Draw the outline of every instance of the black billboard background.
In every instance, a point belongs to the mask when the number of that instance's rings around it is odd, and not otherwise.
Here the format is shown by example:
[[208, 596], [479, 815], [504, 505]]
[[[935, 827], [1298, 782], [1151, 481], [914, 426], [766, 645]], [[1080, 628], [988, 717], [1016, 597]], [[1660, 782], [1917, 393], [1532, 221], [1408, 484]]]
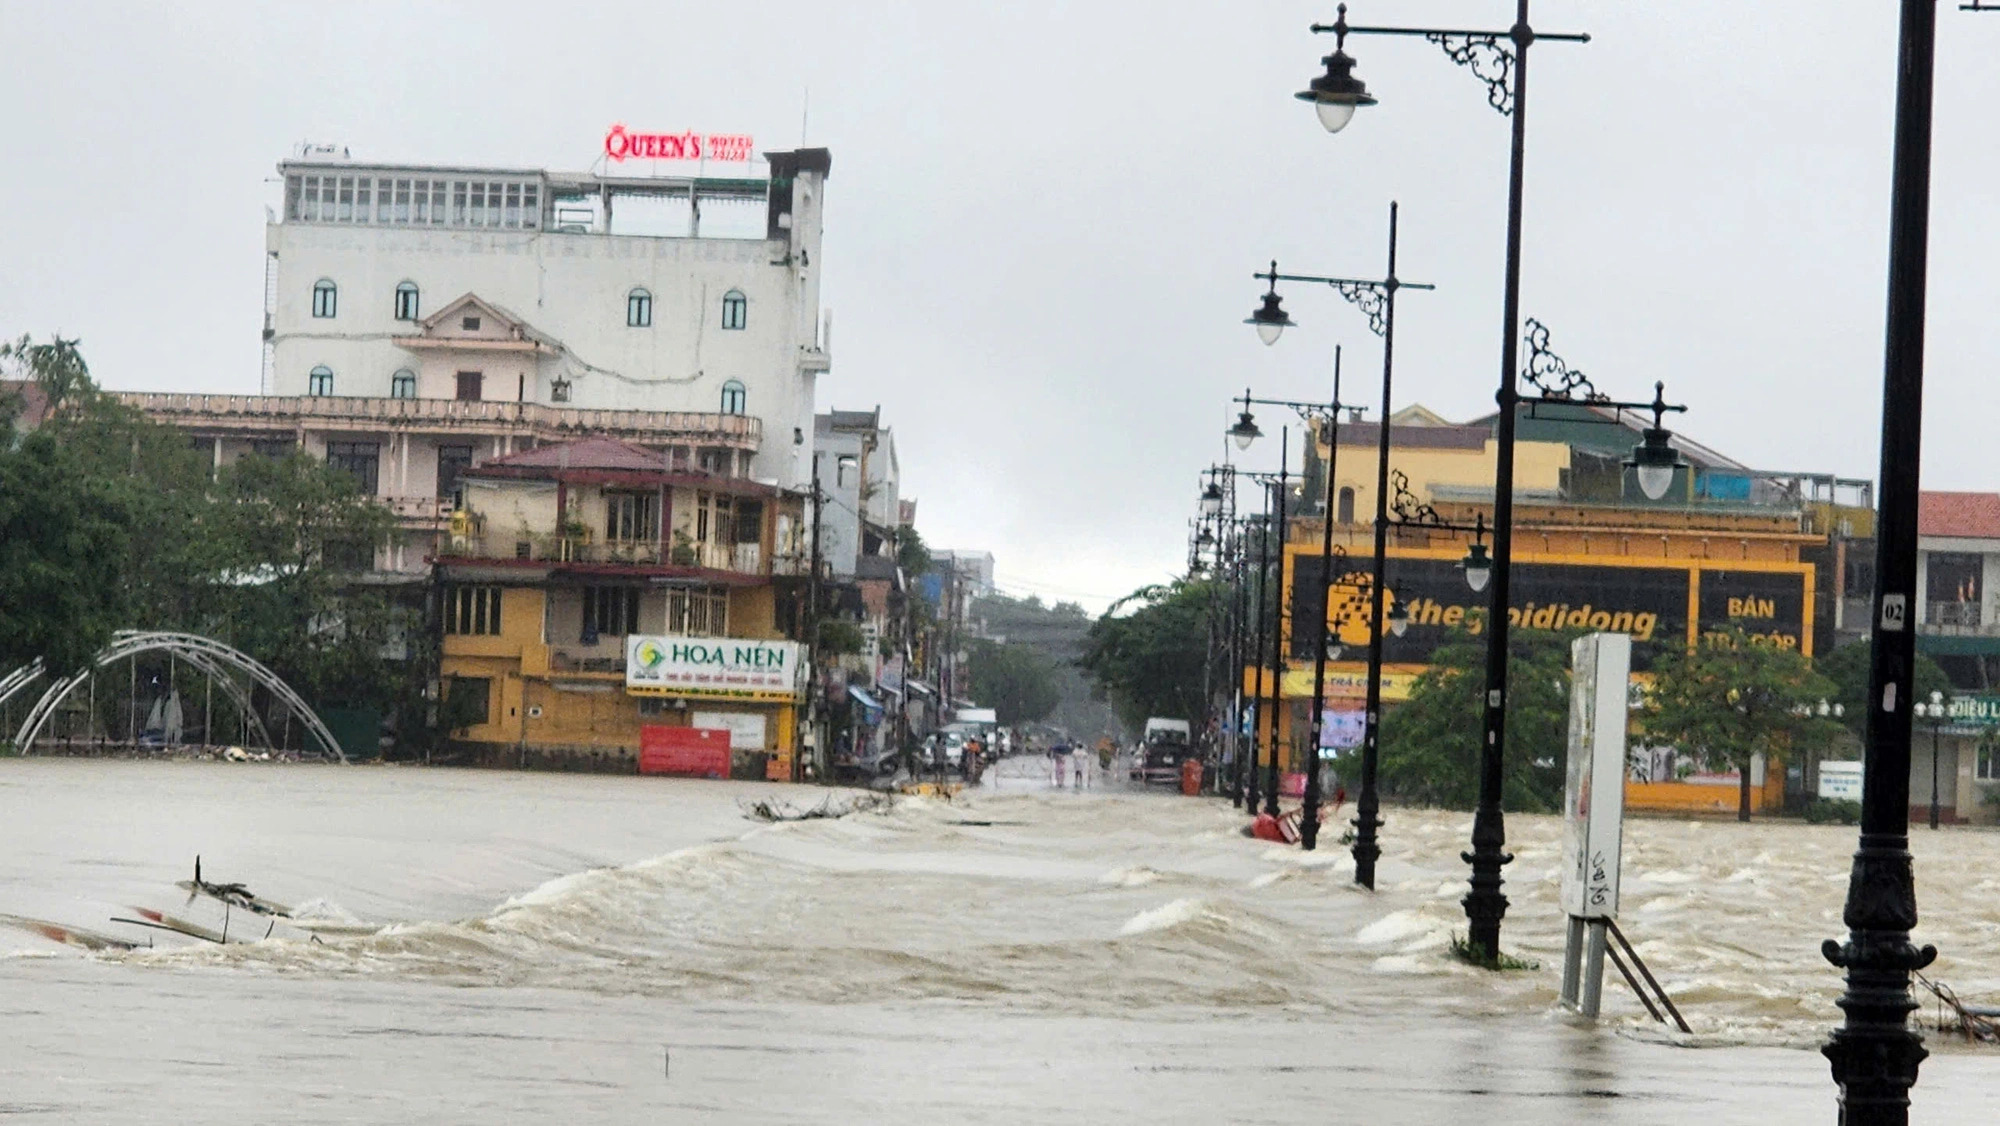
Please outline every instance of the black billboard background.
[[[1685, 567], [1640, 567], [1515, 561], [1511, 598], [1517, 628], [1616, 630], [1634, 637], [1633, 668], [1646, 671], [1666, 646], [1686, 644], [1690, 570]], [[1460, 630], [1478, 632], [1488, 608], [1488, 594], [1471, 591], [1456, 560], [1390, 557], [1386, 584], [1393, 604], [1401, 603], [1410, 614], [1410, 625], [1402, 638], [1392, 634], [1384, 639], [1384, 662], [1426, 664], [1435, 650]], [[1704, 632], [1736, 625], [1796, 647], [1803, 624], [1804, 574], [1752, 571], [1703, 570], [1701, 580], [1700, 623]], [[1322, 558], [1300, 553], [1294, 560], [1293, 622], [1308, 623], [1325, 620], [1321, 590]], [[1337, 583], [1332, 594], [1350, 618], [1341, 640], [1352, 648], [1366, 644], [1367, 602], [1362, 584], [1371, 560], [1349, 561], [1348, 574], [1361, 582]], [[1292, 630], [1291, 652], [1294, 659], [1312, 659], [1314, 638], [1310, 627]]]
[[1803, 574], [1742, 571], [1703, 570], [1700, 589], [1699, 628], [1703, 635], [1738, 627], [1755, 640], [1798, 651], [1802, 645], [1802, 630], [1811, 626], [1805, 622], [1805, 587]]

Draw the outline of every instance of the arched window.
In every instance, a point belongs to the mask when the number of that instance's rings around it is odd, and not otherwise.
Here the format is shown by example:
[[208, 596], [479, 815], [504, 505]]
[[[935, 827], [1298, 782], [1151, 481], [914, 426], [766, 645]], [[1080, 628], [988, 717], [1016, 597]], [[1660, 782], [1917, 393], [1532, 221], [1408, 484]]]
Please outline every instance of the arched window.
[[1352, 487], [1343, 487], [1338, 491], [1337, 508], [1337, 521], [1342, 524], [1352, 524], [1354, 517], [1355, 491]]
[[333, 371], [325, 365], [318, 365], [311, 369], [309, 376], [309, 385], [308, 394], [312, 396], [333, 396]]
[[391, 397], [398, 399], [412, 399], [416, 398], [417, 380], [416, 375], [408, 369], [402, 369], [395, 372], [392, 377], [391, 390]]
[[739, 290], [731, 289], [722, 298], [722, 328], [726, 330], [741, 330], [747, 327], [747, 297]]
[[747, 395], [745, 385], [739, 381], [731, 379], [722, 386], [720, 408], [722, 413], [730, 415], [741, 415], [746, 413], [746, 403]]
[[419, 290], [415, 283], [407, 281], [398, 284], [395, 290], [394, 307], [395, 319], [401, 321], [414, 321], [419, 319]]
[[323, 278], [315, 283], [312, 292], [312, 317], [317, 318], [332, 318], [336, 317], [337, 301], [337, 289], [333, 281]]
[[628, 293], [627, 310], [627, 322], [629, 327], [649, 327], [652, 322], [652, 295], [643, 287], [635, 287]]

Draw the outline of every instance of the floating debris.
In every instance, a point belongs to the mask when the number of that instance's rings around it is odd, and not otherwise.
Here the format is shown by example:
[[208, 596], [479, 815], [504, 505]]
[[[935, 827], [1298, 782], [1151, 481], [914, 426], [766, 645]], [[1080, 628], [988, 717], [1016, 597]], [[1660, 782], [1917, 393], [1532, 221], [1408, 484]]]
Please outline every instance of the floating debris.
[[738, 800], [738, 804], [745, 817], [769, 822], [798, 821], [839, 818], [862, 812], [886, 812], [893, 808], [894, 798], [887, 794], [864, 793], [837, 800], [830, 794], [815, 806], [801, 807], [776, 799]]
[[1936, 1027], [1940, 1032], [1957, 1031], [1965, 1040], [1991, 1043], [2000, 1042], [2000, 1009], [1968, 1006], [1962, 1003], [1952, 989], [1943, 983], [1932, 981], [1919, 972], [1915, 974], [1917, 982], [1936, 997], [1940, 1005]]

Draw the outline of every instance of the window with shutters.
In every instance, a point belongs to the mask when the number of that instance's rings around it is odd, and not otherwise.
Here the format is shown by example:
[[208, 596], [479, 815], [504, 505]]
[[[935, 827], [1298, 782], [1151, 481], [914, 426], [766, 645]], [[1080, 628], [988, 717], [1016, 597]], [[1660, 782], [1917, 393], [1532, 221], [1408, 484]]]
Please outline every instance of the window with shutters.
[[658, 495], [654, 493], [614, 493], [605, 493], [606, 509], [606, 540], [614, 542], [652, 542], [658, 540]]
[[580, 638], [586, 645], [604, 637], [619, 637], [639, 632], [640, 589], [633, 587], [587, 586], [582, 589], [582, 603]]
[[498, 636], [501, 631], [501, 587], [488, 585], [459, 585], [447, 586], [444, 601], [445, 632], [449, 635], [484, 636]]

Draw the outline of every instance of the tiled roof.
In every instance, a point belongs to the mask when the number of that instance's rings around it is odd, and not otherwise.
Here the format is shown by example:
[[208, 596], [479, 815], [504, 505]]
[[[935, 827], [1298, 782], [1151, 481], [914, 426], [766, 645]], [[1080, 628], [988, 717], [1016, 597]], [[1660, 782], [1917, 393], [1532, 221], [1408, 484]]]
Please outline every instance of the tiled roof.
[[670, 468], [665, 458], [635, 445], [607, 437], [591, 437], [572, 442], [542, 446], [489, 462], [482, 467], [512, 467], [590, 470], [653, 471], [664, 472]]
[[1966, 538], [2000, 539], [2000, 493], [1924, 491], [1920, 496], [1919, 511], [1919, 535]]

